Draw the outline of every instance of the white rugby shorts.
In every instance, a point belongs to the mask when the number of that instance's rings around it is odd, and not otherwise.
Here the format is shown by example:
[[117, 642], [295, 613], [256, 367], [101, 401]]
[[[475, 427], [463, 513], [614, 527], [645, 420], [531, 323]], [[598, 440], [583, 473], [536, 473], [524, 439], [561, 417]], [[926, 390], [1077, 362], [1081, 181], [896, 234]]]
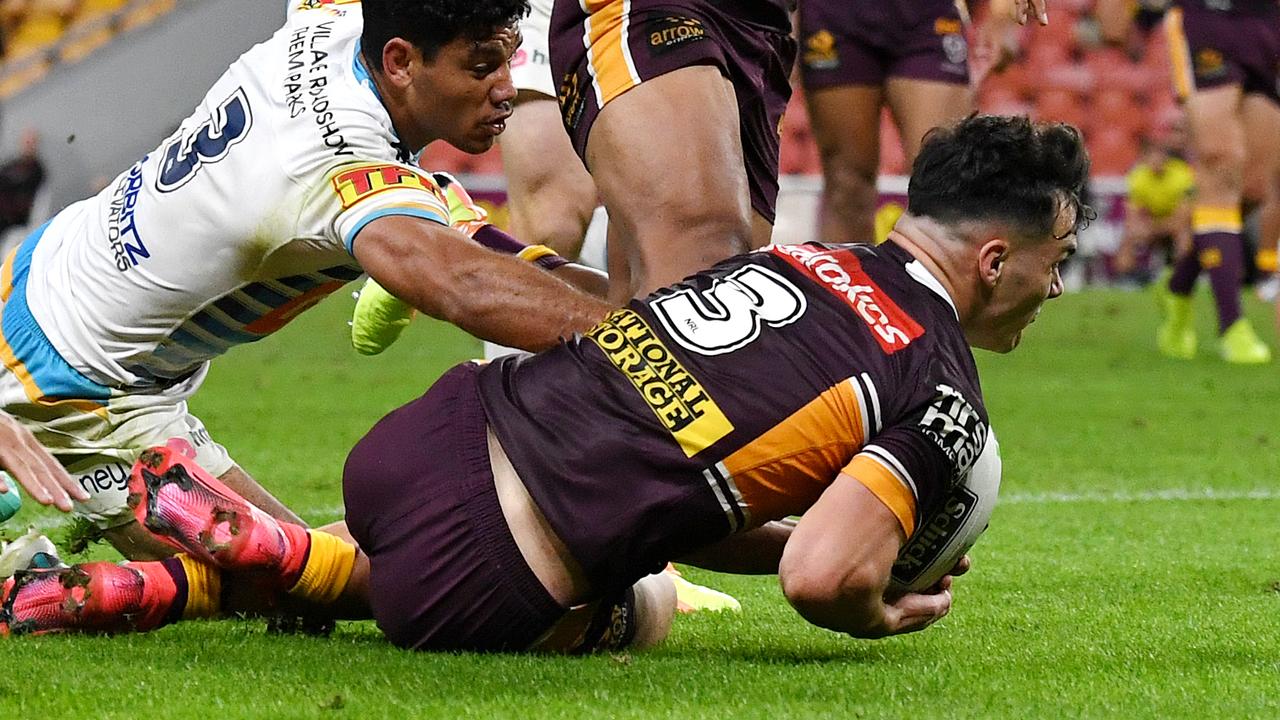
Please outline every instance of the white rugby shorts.
[[203, 382], [208, 364], [178, 384], [157, 391], [117, 394], [93, 407], [85, 403], [60, 402], [51, 405], [32, 402], [26, 388], [13, 372], [0, 366], [0, 407], [23, 423], [90, 495], [88, 502], [76, 503], [75, 511], [104, 530], [125, 524], [133, 519], [127, 504], [127, 484], [132, 465], [143, 450], [177, 438], [188, 441], [196, 452], [196, 461], [213, 475], [220, 476], [235, 465], [224, 448], [212, 439], [201, 421], [189, 413], [186, 401]]
[[512, 59], [511, 73], [514, 86], [520, 91], [534, 91], [555, 99], [557, 95], [556, 83], [552, 76], [549, 53], [549, 33], [550, 17], [553, 0], [532, 0], [530, 14], [520, 22], [520, 29], [523, 40], [521, 45]]

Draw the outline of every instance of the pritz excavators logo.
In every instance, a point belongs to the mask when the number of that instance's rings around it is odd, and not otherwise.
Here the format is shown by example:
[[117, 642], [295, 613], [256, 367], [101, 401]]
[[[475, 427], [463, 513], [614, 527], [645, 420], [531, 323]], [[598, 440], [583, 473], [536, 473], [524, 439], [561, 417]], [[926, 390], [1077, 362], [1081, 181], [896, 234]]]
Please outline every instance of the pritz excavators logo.
[[108, 238], [117, 270], [124, 272], [138, 265], [142, 259], [149, 258], [150, 254], [137, 228], [136, 217], [136, 206], [143, 186], [142, 173], [142, 161], [133, 166], [127, 175], [118, 182], [109, 203]]
[[848, 304], [867, 325], [884, 352], [889, 355], [904, 348], [924, 333], [924, 329], [875, 284], [862, 268], [858, 259], [851, 250], [830, 250], [801, 245], [779, 245], [770, 247], [770, 251], [811, 277], [833, 294]]

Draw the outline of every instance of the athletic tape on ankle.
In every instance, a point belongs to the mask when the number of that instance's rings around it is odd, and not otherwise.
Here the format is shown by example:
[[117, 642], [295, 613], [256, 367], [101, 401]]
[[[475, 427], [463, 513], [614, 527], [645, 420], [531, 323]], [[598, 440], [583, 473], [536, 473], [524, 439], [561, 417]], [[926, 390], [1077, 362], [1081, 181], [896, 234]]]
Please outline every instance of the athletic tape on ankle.
[[308, 529], [311, 540], [311, 547], [301, 575], [295, 586], [288, 591], [290, 595], [322, 604], [330, 604], [337, 600], [349, 582], [354, 566], [356, 555], [356, 547], [331, 534]]

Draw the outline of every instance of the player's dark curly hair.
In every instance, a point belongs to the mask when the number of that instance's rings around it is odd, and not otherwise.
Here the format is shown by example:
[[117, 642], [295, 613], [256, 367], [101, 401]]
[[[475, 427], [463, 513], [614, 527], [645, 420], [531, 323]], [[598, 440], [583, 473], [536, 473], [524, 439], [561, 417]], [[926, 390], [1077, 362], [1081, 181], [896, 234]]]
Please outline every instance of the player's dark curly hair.
[[972, 220], [994, 220], [1008, 223], [1012, 230], [1027, 237], [1046, 237], [1052, 232], [1062, 200], [1076, 208], [1076, 231], [1082, 229], [1096, 215], [1082, 198], [1090, 164], [1079, 130], [1068, 124], [1034, 122], [1025, 117], [978, 115], [929, 131], [913, 166], [908, 189], [908, 212], [949, 224]]
[[362, 5], [364, 27], [361, 42], [365, 57], [378, 71], [382, 70], [382, 49], [391, 38], [400, 37], [410, 42], [422, 52], [425, 59], [432, 60], [442, 46], [460, 37], [481, 41], [499, 29], [511, 25], [526, 15], [529, 10], [528, 0], [363, 0]]

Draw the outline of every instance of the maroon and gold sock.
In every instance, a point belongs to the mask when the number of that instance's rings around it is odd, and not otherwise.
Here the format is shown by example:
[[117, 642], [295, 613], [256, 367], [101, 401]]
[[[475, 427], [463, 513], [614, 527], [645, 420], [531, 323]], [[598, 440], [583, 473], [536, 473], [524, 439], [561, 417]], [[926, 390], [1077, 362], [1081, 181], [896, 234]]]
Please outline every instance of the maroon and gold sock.
[[221, 574], [217, 568], [200, 562], [185, 554], [155, 562], [126, 562], [122, 566], [136, 571], [144, 577], [143, 592], [134, 604], [137, 609], [125, 611], [132, 616], [133, 629], [140, 631], [152, 630], [182, 619], [207, 618], [217, 616], [220, 610]]
[[1218, 313], [1219, 333], [1223, 332], [1242, 316], [1240, 296], [1244, 267], [1243, 242], [1240, 234], [1242, 225], [1240, 208], [1198, 206], [1193, 209], [1193, 232], [1195, 251], [1201, 267], [1208, 273]]
[[1198, 254], [1194, 251], [1186, 254], [1175, 261], [1172, 272], [1168, 280], [1168, 288], [1171, 293], [1183, 296], [1189, 295], [1193, 290], [1201, 269]]
[[292, 549], [281, 576], [288, 594], [323, 605], [336, 601], [345, 589], [351, 577], [357, 555], [357, 547], [331, 534], [314, 530], [307, 530], [291, 523], [281, 523], [288, 536]]
[[92, 633], [121, 633], [153, 630], [183, 618], [212, 616], [218, 612], [219, 575], [217, 570], [185, 557], [178, 557], [154, 562], [92, 562], [65, 568], [25, 573], [6, 583], [8, 609], [5, 626], [0, 628], [0, 634], [15, 633], [19, 634], [74, 631]]

